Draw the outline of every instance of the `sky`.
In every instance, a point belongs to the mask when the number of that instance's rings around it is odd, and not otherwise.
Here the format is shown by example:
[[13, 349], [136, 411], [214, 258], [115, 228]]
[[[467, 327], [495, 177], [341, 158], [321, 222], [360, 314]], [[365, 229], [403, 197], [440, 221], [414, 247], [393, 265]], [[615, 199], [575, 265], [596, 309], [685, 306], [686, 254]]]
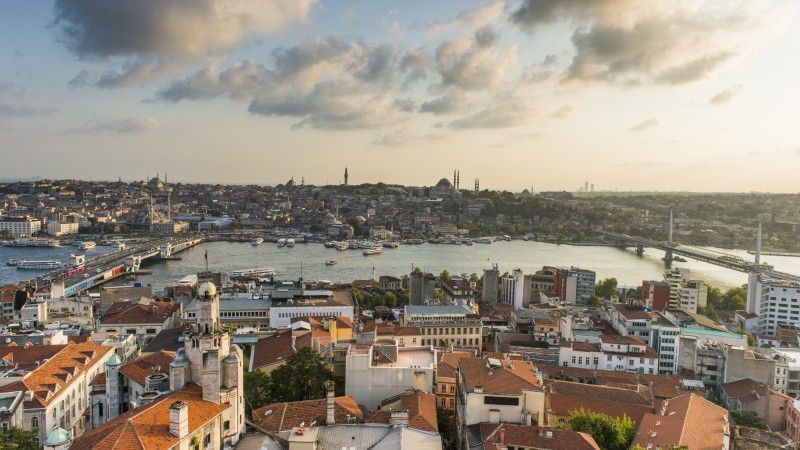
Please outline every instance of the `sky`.
[[347, 166], [350, 184], [382, 182], [428, 187], [459, 170], [461, 188], [502, 189], [577, 190], [587, 182], [597, 190], [726, 191], [799, 192], [795, 181], [800, 165], [800, 136], [797, 132], [800, 103], [800, 20], [795, 1], [608, 0], [352, 1], [312, 0], [59, 0], [51, 1], [5, 0], [0, 8], [0, 177], [136, 181], [167, 172], [170, 181], [236, 184], [279, 184], [292, 178], [313, 185], [340, 184]]

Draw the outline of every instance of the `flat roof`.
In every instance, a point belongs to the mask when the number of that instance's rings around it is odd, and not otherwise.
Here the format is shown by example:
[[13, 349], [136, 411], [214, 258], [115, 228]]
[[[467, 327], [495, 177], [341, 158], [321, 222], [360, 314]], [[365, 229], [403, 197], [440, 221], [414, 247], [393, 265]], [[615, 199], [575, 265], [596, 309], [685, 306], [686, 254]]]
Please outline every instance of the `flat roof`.
[[379, 363], [373, 367], [408, 367], [429, 368], [433, 368], [436, 359], [434, 350], [430, 347], [399, 347], [397, 353], [397, 361], [392, 363]]

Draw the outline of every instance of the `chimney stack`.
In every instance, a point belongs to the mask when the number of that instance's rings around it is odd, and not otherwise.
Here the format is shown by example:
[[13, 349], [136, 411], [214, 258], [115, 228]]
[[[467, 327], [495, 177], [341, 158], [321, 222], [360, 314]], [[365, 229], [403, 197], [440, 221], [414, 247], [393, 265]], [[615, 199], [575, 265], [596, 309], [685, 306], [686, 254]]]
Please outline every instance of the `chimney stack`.
[[170, 424], [169, 425], [170, 433], [181, 439], [185, 437], [189, 433], [188, 420], [188, 403], [177, 401], [170, 406], [169, 413]]
[[394, 426], [406, 425], [407, 426], [409, 422], [409, 412], [406, 410], [398, 410], [392, 409], [390, 413], [390, 424]]
[[326, 425], [335, 425], [335, 395], [334, 391], [335, 387], [335, 382], [329, 380], [324, 383], [326, 390]]
[[297, 337], [293, 335], [292, 337], [291, 335], [291, 340], [292, 344], [291, 345], [293, 352], [295, 352], [297, 351], [296, 347], [296, 343]]

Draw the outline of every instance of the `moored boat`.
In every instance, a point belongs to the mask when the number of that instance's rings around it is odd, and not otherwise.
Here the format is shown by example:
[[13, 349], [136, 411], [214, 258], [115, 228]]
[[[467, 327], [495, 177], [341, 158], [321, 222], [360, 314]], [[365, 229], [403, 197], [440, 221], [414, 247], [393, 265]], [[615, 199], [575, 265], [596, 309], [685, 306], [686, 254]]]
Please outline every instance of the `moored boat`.
[[254, 246], [257, 246], [264, 242], [264, 239], [260, 237], [259, 237], [252, 239], [250, 243]]
[[287, 239], [283, 238], [281, 238], [277, 240], [277, 246], [279, 247], [283, 247], [287, 245]]
[[82, 242], [78, 244], [78, 248], [85, 251], [87, 250], [91, 250], [95, 248], [96, 248], [96, 243], [92, 241], [85, 241], [87, 242]]
[[336, 261], [331, 259], [332, 260], [326, 260], [325, 262], [326, 266], [330, 266], [338, 264], [337, 263]]
[[295, 244], [295, 239], [291, 238], [287, 238], [289, 239], [286, 239], [286, 246], [289, 247], [293, 247]]

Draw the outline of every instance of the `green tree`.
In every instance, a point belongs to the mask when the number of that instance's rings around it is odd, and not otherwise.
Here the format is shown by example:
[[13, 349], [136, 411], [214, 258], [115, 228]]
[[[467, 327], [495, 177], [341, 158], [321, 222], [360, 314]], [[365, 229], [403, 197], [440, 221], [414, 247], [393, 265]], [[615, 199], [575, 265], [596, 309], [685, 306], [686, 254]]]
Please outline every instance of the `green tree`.
[[403, 306], [409, 304], [410, 298], [410, 296], [408, 292], [403, 292], [398, 299], [399, 305]]
[[273, 386], [280, 386], [280, 389], [274, 389], [273, 398], [275, 402], [290, 402], [323, 398], [325, 394], [324, 382], [335, 379], [333, 373], [327, 368], [321, 355], [309, 348], [302, 348], [286, 359], [286, 364], [279, 367], [271, 373], [271, 382]]
[[716, 311], [716, 309], [714, 305], [710, 303], [708, 303], [706, 309], [706, 313], [705, 315], [710, 318], [715, 320], [719, 320], [719, 317]]
[[268, 404], [273, 403], [271, 379], [269, 375], [263, 372], [256, 370], [256, 371], [245, 373], [243, 379], [244, 384], [243, 393], [245, 400], [245, 409], [247, 417], [252, 417], [252, 411]]
[[625, 416], [621, 418], [612, 418], [606, 415], [587, 411], [582, 408], [571, 412], [568, 421], [569, 428], [575, 431], [584, 432], [591, 435], [595, 440], [600, 448], [604, 450], [624, 450], [628, 449], [636, 433], [636, 427], [633, 422], [629, 417]]
[[124, 234], [129, 234], [131, 231], [131, 227], [128, 225], [121, 225], [119, 231]]
[[767, 426], [762, 419], [758, 416], [756, 412], [752, 411], [742, 411], [730, 410], [729, 413], [734, 422], [739, 426], [761, 429], [762, 430], [768, 430]]
[[449, 272], [445, 269], [440, 273], [439, 278], [442, 281], [449, 281], [451, 277]]
[[395, 308], [397, 305], [398, 301], [397, 296], [392, 292], [390, 291], [385, 293], [383, 297], [384, 297], [385, 305], [390, 308]]
[[586, 302], [586, 306], [602, 306], [603, 302], [602, 298], [595, 294], [591, 294], [587, 300]]
[[4, 241], [10, 238], [11, 236], [11, 231], [8, 229], [4, 229], [0, 231], [0, 235]]
[[595, 293], [601, 298], [606, 299], [610, 299], [612, 296], [617, 295], [618, 280], [613, 277], [604, 279], [597, 283], [595, 290]]
[[39, 450], [34, 444], [34, 438], [38, 435], [38, 431], [26, 431], [22, 429], [11, 427], [13, 428], [3, 429], [0, 433], [0, 450]]
[[385, 306], [386, 304], [384, 296], [383, 296], [379, 294], [376, 294], [371, 297], [370, 301], [373, 308], [379, 306]]
[[115, 230], [115, 225], [112, 223], [105, 223], [103, 226], [103, 232], [106, 233], [113, 233]]
[[722, 294], [719, 305], [715, 305], [721, 310], [733, 311], [738, 310], [742, 310], [746, 308], [746, 304], [747, 292], [745, 287], [737, 287], [726, 290], [724, 294]]

